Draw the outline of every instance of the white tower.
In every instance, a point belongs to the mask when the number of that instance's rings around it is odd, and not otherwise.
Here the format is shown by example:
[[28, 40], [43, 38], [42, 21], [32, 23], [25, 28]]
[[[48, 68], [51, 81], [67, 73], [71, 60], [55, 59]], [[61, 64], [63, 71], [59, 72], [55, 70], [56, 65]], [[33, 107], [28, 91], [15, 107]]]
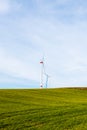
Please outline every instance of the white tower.
[[[41, 66], [41, 70], [40, 79], [40, 88], [43, 88], [45, 86], [47, 88], [48, 86], [48, 80], [50, 77], [45, 71], [44, 61], [44, 57], [40, 62]], [[46, 77], [45, 85], [44, 86], [44, 74]]]
[[45, 87], [47, 88], [48, 86], [48, 79], [51, 77], [49, 75], [45, 73], [46, 79]]
[[40, 62], [41, 66], [41, 70], [40, 81], [40, 88], [43, 88], [43, 82], [44, 70], [44, 60], [43, 58]]

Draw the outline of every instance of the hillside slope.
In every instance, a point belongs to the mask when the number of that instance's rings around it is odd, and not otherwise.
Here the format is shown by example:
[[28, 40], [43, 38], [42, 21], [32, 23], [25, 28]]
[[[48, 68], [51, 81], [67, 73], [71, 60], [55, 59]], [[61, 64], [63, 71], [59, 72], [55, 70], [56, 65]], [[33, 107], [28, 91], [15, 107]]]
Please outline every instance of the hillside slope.
[[87, 90], [81, 89], [70, 89], [64, 88], [66, 89], [44, 89], [18, 90], [0, 90], [0, 130], [87, 130]]

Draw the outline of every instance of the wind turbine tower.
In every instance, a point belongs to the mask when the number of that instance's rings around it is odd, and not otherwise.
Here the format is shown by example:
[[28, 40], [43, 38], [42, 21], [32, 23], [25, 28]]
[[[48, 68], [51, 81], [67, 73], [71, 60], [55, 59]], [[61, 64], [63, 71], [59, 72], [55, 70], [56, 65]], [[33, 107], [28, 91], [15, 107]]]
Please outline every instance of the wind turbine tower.
[[41, 70], [40, 81], [40, 88], [43, 88], [43, 82], [44, 70], [44, 57], [40, 62], [41, 66]]
[[49, 75], [45, 73], [46, 79], [45, 87], [47, 88], [48, 86], [48, 79], [51, 77]]

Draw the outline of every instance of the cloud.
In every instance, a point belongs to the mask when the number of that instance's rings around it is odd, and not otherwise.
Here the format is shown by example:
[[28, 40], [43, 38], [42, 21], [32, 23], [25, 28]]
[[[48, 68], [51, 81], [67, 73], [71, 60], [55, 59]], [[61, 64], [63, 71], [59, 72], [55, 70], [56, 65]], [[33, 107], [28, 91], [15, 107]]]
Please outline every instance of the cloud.
[[34, 70], [34, 68], [32, 64], [30, 62], [28, 67], [28, 64], [25, 63], [19, 59], [18, 59], [13, 56], [11, 56], [11, 54], [2, 48], [2, 50], [0, 47], [0, 73], [4, 73], [5, 74], [13, 77], [25, 79], [30, 80], [35, 80], [35, 82], [38, 78], [37, 74], [37, 70]]
[[77, 0], [78, 1], [68, 0], [60, 0], [62, 1], [56, 0], [52, 1], [52, 0], [49, 2], [49, 0], [43, 0], [39, 1], [41, 0], [36, 0], [37, 9], [36, 11], [40, 13], [38, 14], [45, 16], [43, 17], [47, 17], [55, 19], [57, 18], [63, 21], [67, 20], [65, 21], [70, 22], [74, 22], [76, 20], [82, 20], [86, 19], [87, 11], [87, 7], [86, 9], [87, 5], [87, 1], [86, 0], [82, 1], [82, 0], [81, 1]]
[[0, 0], [0, 14], [2, 14], [7, 13], [10, 9], [10, 3], [9, 2], [11, 1], [7, 0]]
[[0, 0], [0, 14], [7, 14], [13, 12], [11, 11], [16, 11], [21, 10], [19, 9], [23, 6], [18, 2], [16, 1], [6, 0]]

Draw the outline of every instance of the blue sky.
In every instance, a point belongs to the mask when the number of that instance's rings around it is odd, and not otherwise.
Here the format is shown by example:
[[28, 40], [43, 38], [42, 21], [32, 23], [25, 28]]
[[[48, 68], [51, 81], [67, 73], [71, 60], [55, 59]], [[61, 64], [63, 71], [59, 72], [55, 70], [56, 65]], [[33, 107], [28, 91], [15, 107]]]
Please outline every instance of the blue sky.
[[50, 88], [71, 86], [87, 86], [87, 1], [85, 0], [29, 0], [0, 0], [0, 88], [39, 88], [40, 78], [40, 65], [39, 63], [44, 53], [46, 72], [50, 75], [49, 84]]

